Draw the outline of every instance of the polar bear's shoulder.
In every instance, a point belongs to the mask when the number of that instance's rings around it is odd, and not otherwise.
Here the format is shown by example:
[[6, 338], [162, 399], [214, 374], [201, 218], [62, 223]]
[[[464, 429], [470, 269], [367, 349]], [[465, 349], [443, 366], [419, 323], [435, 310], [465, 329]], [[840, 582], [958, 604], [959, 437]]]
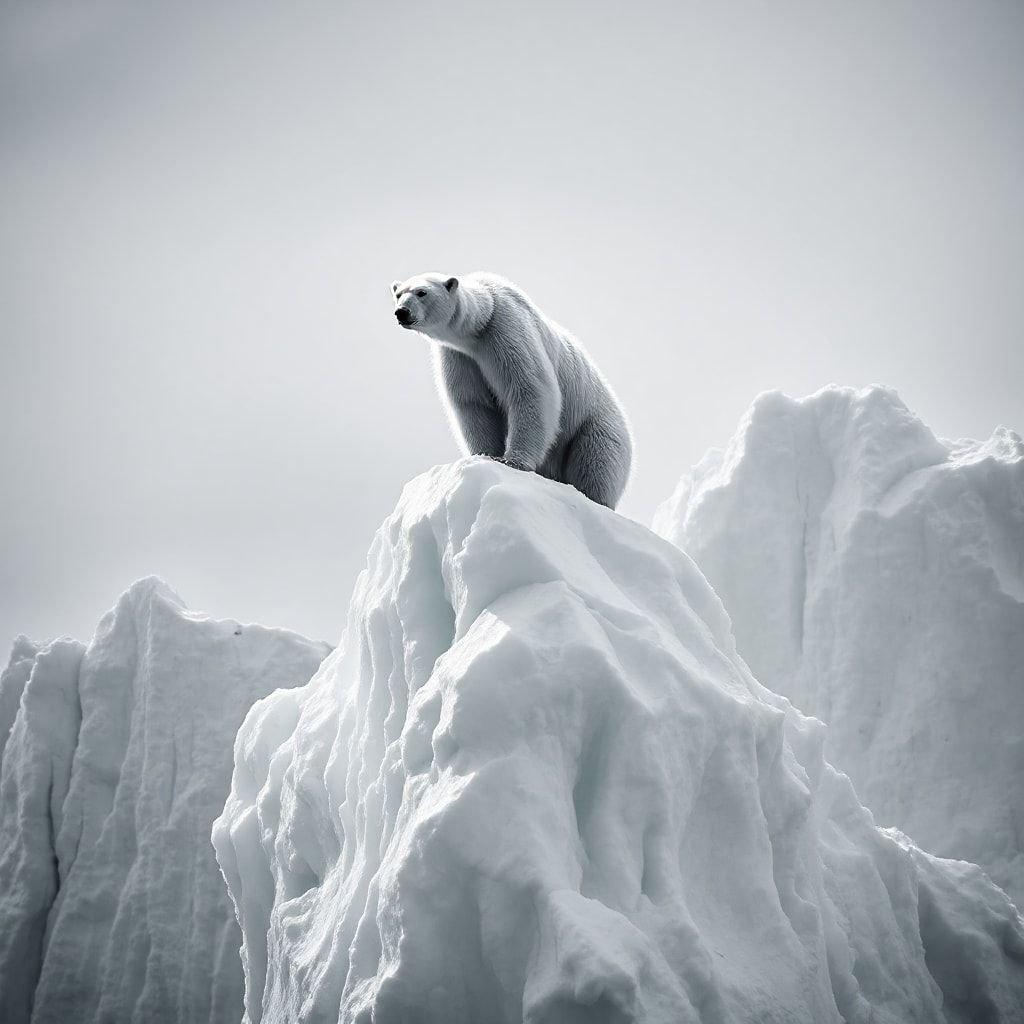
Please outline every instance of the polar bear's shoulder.
[[530, 323], [546, 322], [544, 315], [527, 293], [507, 278], [490, 272], [478, 272], [461, 279], [468, 284], [467, 295], [476, 297], [480, 306], [487, 305], [492, 313], [499, 313], [502, 318], [510, 318]]
[[485, 290], [496, 296], [504, 294], [523, 294], [521, 290], [508, 279], [498, 274], [482, 271], [476, 271], [464, 276], [460, 279], [461, 285]]

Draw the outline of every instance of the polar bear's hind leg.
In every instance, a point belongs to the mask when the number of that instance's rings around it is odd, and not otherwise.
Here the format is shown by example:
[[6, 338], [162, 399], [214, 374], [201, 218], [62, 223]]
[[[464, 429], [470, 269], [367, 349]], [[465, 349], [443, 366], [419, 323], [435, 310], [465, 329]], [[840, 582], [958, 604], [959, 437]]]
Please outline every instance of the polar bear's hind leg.
[[593, 501], [614, 509], [624, 490], [628, 479], [631, 456], [629, 441], [592, 419], [583, 424], [567, 446], [563, 475], [564, 482], [574, 486]]

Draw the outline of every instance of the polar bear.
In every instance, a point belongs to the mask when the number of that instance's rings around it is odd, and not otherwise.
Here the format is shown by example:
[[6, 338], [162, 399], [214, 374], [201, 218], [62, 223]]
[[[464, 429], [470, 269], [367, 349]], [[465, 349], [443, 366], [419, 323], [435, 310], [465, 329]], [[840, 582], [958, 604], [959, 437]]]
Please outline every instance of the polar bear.
[[397, 322], [404, 328], [417, 331], [437, 343], [434, 350], [436, 383], [447, 407], [451, 424], [468, 454], [486, 455], [517, 468], [570, 484], [595, 501], [614, 509], [629, 478], [633, 444], [626, 416], [612, 390], [577, 340], [567, 331], [546, 317], [522, 290], [498, 275], [478, 272], [459, 278], [429, 272], [392, 285]]

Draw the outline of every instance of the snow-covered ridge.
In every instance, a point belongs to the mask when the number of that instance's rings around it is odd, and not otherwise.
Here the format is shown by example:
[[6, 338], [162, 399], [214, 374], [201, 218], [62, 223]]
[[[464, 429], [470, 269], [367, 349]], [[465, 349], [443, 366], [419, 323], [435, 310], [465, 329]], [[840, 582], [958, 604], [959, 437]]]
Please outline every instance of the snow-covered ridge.
[[240, 935], [209, 842], [209, 828], [228, 791], [233, 736], [252, 702], [276, 689], [306, 682], [329, 649], [287, 631], [213, 620], [186, 610], [177, 596], [158, 579], [137, 582], [103, 620], [90, 646], [66, 639], [41, 646], [19, 637], [0, 685], [0, 1018], [4, 1023], [133, 1022], [236, 1024], [242, 1013], [242, 974], [237, 956]]
[[732, 618], [739, 651], [761, 682], [830, 724], [827, 757], [852, 777], [859, 794], [880, 821], [898, 826], [934, 853], [977, 861], [1021, 904], [1024, 900], [1024, 464], [1024, 444], [1016, 433], [1001, 427], [986, 442], [939, 440], [888, 388], [829, 388], [800, 401], [772, 392], [757, 398], [725, 450], [713, 450], [682, 479], [673, 497], [659, 510], [654, 528], [689, 553], [703, 569]]
[[356, 588], [343, 641], [306, 686], [273, 694], [253, 707], [237, 737], [231, 794], [212, 836], [242, 926], [248, 1024], [309, 1021], [572, 1024], [576, 1022], [858, 1022], [1015, 1021], [1024, 1016], [1024, 924], [1005, 896], [974, 866], [929, 857], [898, 833], [878, 830], [848, 781], [822, 760], [823, 727], [757, 683], [736, 653], [724, 607], [688, 557], [650, 532], [555, 483], [477, 458], [434, 470], [408, 484], [395, 511], [379, 530]]

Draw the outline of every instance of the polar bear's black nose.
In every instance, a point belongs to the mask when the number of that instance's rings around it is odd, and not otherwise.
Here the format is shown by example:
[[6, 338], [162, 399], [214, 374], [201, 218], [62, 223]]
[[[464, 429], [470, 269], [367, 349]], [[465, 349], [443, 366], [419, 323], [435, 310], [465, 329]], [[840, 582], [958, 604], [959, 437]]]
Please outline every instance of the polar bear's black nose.
[[401, 307], [395, 310], [395, 316], [400, 324], [407, 324], [411, 318], [411, 312], [406, 308]]

